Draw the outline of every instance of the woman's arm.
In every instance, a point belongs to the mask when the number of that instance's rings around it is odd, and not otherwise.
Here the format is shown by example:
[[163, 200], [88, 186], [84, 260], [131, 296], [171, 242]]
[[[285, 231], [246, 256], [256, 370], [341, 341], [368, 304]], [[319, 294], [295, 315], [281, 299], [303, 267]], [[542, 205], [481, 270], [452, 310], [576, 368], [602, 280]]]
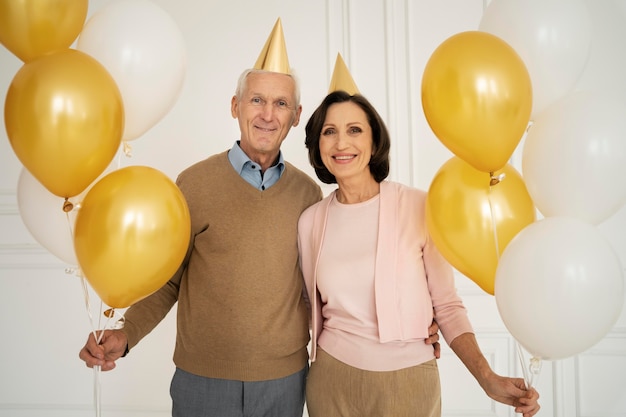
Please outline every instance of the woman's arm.
[[524, 381], [522, 378], [512, 378], [499, 376], [493, 371], [480, 349], [473, 333], [463, 333], [451, 342], [450, 347], [464, 364], [490, 398], [502, 403], [515, 407], [515, 412], [523, 414], [523, 417], [530, 417], [535, 415], [540, 409], [538, 402], [539, 395], [536, 390], [532, 389], [528, 390]]

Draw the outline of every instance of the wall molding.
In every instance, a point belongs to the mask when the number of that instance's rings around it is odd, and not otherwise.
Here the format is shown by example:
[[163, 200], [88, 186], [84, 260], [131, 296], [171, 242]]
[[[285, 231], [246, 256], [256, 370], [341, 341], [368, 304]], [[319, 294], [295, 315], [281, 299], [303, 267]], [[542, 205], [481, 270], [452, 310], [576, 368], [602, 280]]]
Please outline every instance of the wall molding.
[[[33, 404], [14, 404], [6, 403], [0, 405], [0, 417], [29, 417], [33, 416], [44, 417], [83, 417], [87, 415], [95, 415], [96, 411], [94, 405], [68, 404], [55, 404], [51, 403]], [[171, 407], [155, 407], [149, 404], [131, 407], [117, 407], [108, 405], [101, 407], [101, 411], [108, 417], [171, 417]]]
[[6, 216], [19, 215], [19, 211], [17, 201], [17, 195], [16, 190], [0, 190], [0, 216]]
[[[37, 244], [0, 244], [0, 270], [54, 270], [71, 268], [71, 266], [64, 263], [53, 255], [48, 250]], [[0, 278], [4, 278], [6, 274], [2, 274]]]

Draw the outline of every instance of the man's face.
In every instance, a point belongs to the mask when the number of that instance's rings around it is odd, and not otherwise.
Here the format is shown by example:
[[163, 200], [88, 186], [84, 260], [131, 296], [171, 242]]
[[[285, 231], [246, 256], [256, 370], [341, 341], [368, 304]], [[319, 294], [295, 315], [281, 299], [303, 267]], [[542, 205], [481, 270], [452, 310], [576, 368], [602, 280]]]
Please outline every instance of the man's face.
[[250, 73], [247, 78], [247, 84], [240, 100], [233, 96], [231, 104], [231, 112], [233, 117], [238, 119], [241, 133], [240, 144], [241, 148], [252, 160], [259, 161], [269, 156], [273, 158], [277, 155], [283, 141], [286, 137], [291, 127], [298, 125], [301, 112], [301, 106], [297, 106], [295, 100], [295, 81], [290, 75], [276, 73]]

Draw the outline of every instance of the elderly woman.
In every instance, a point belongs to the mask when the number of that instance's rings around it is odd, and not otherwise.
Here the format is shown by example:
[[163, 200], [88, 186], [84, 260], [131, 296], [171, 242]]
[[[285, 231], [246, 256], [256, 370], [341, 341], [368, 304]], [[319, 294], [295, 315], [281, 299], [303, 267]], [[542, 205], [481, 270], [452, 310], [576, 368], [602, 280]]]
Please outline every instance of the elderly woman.
[[448, 344], [491, 398], [512, 406], [525, 417], [531, 417], [539, 411], [538, 394], [534, 389], [527, 390], [523, 379], [503, 377], [493, 372], [478, 346], [464, 306], [455, 289], [452, 268], [441, 255], [429, 237], [424, 218], [426, 192], [388, 181], [390, 138], [384, 122], [369, 101], [359, 94], [335, 91], [330, 93], [312, 115], [306, 126], [306, 144], [310, 162], [320, 180], [328, 184], [336, 183], [338, 187], [323, 200], [309, 208], [301, 215], [298, 228], [301, 263], [312, 315], [312, 362], [306, 386], [306, 401], [310, 417], [353, 416], [435, 417], [441, 415], [440, 379], [433, 346], [425, 343], [429, 326], [434, 318]]

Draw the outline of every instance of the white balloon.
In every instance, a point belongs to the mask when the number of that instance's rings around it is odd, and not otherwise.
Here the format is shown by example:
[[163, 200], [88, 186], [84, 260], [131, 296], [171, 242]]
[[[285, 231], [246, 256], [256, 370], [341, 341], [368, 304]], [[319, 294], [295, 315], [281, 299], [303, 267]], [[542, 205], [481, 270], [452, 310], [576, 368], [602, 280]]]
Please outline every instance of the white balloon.
[[59, 259], [70, 265], [78, 265], [73, 244], [73, 229], [77, 213], [73, 210], [67, 213], [63, 211], [64, 199], [53, 194], [46, 189], [26, 168], [22, 168], [18, 181], [17, 191], [18, 207], [21, 218], [30, 233], [38, 243]]
[[552, 105], [538, 116], [527, 134], [522, 150], [522, 173], [530, 195], [539, 211], [545, 216], [569, 216], [595, 224], [602, 222], [618, 211], [626, 202], [626, 116], [626, 105], [619, 101], [591, 92], [573, 92]]
[[502, 254], [497, 267], [494, 294], [499, 312], [508, 330], [523, 347], [536, 358], [550, 360], [561, 359], [579, 354], [593, 346], [607, 334], [620, 316], [624, 301], [624, 283], [623, 270], [617, 254], [595, 227], [579, 220], [565, 217], [553, 217], [540, 220], [526, 227], [512, 240]]
[[480, 30], [496, 35], [512, 46], [520, 56], [526, 65], [531, 78], [533, 89], [533, 117], [552, 103], [572, 90], [583, 70], [589, 54], [591, 39], [591, 20], [584, 0], [492, 0], [485, 10], [479, 25]]
[[117, 168], [119, 162], [113, 161], [83, 192], [68, 199], [72, 205], [67, 213], [63, 210], [65, 199], [53, 194], [30, 173], [24, 166], [18, 178], [17, 193], [18, 208], [22, 221], [35, 240], [52, 254], [69, 265], [78, 265], [77, 259], [74, 248], [74, 239], [73, 232], [77, 214], [83, 199], [96, 182]]
[[87, 21], [78, 39], [77, 49], [94, 57], [107, 69], [117, 83], [124, 103], [125, 117], [125, 127], [122, 139], [126, 141], [134, 140], [151, 128], [169, 112], [175, 103], [182, 88], [186, 70], [186, 51], [182, 34], [176, 24], [166, 12], [149, 0], [114, 0], [109, 2]]
[[621, 2], [622, 7], [614, 0], [586, 0], [592, 23], [592, 41], [588, 61], [582, 74], [574, 87], [574, 91], [588, 90], [601, 92], [609, 95], [615, 99], [626, 102], [626, 60], [626, 9], [624, 1]]

